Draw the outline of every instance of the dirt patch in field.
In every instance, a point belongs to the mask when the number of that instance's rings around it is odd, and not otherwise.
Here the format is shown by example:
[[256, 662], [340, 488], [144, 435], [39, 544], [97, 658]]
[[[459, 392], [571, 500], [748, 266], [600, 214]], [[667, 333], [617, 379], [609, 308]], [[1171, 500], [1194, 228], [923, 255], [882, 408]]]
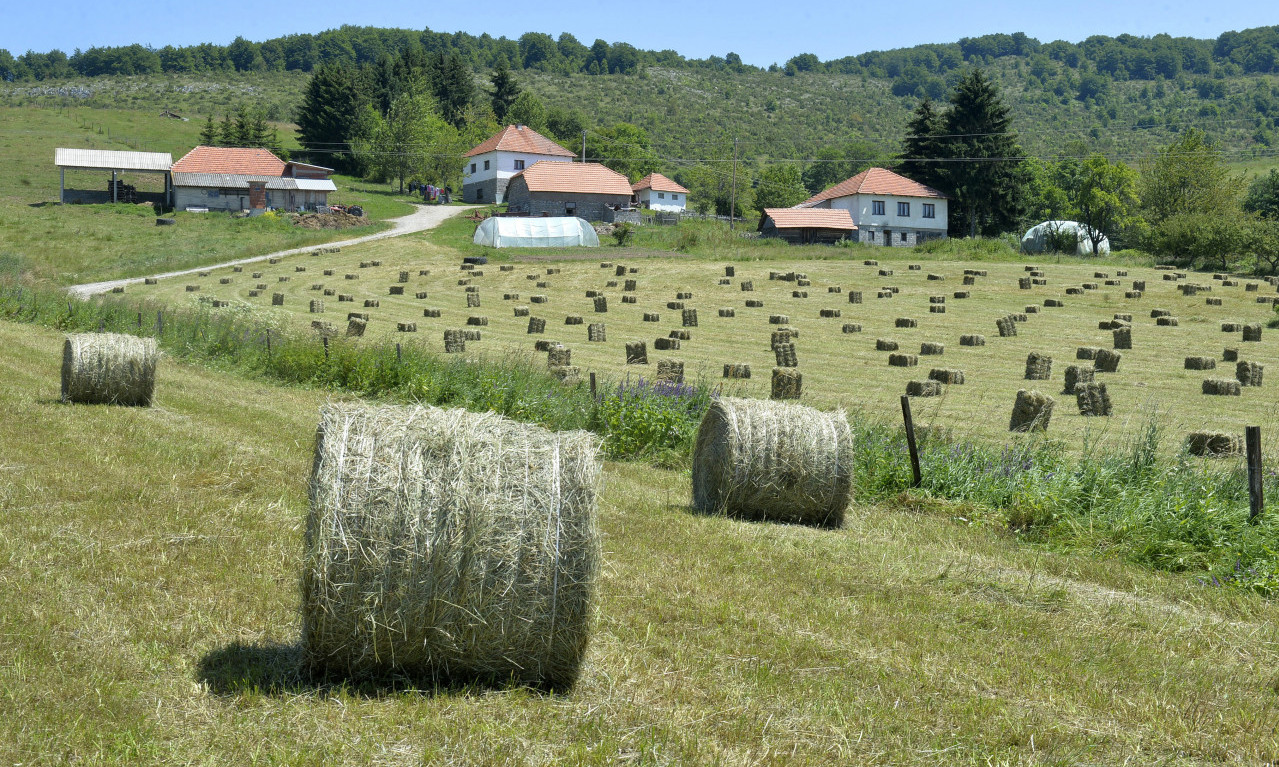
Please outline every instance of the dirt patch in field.
[[368, 225], [372, 223], [369, 218], [356, 216], [343, 212], [333, 212], [322, 214], [304, 214], [295, 216], [294, 223], [300, 227], [314, 230], [329, 229], [344, 229]]

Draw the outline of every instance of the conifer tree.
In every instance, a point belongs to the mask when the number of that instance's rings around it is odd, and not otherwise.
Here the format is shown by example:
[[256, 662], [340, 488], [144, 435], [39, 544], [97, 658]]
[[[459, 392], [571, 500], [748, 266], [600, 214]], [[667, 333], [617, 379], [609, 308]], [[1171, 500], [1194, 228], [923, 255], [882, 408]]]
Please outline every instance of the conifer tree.
[[916, 181], [940, 189], [945, 184], [943, 162], [929, 162], [943, 157], [940, 135], [944, 132], [943, 115], [936, 111], [931, 100], [925, 97], [919, 104], [907, 124], [907, 135], [903, 143], [902, 156], [906, 161], [903, 168], [904, 174]]
[[950, 160], [942, 170], [941, 187], [952, 196], [949, 205], [951, 231], [969, 236], [992, 236], [1016, 227], [1021, 189], [1026, 180], [1023, 165], [1023, 153], [1010, 126], [1009, 108], [1003, 104], [996, 86], [979, 70], [973, 70], [961, 79], [951, 97], [951, 105], [944, 118], [944, 135], [940, 136], [941, 156]]
[[219, 139], [219, 131], [217, 126], [214, 122], [211, 112], [208, 116], [205, 124], [201, 130], [199, 140], [201, 145], [208, 146], [217, 146]]
[[503, 121], [508, 111], [519, 96], [521, 90], [511, 73], [506, 59], [503, 55], [499, 60], [490, 80], [493, 87], [491, 94], [491, 103], [493, 111], [499, 122]]

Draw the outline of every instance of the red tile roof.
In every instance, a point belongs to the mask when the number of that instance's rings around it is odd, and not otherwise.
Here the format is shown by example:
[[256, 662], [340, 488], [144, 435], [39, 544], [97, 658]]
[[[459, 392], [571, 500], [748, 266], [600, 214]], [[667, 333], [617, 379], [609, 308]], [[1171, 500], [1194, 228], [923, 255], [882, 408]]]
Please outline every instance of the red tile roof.
[[854, 231], [858, 229], [847, 210], [843, 209], [767, 208], [763, 213], [772, 220], [777, 228], [809, 228], [836, 229]]
[[946, 195], [936, 189], [916, 182], [883, 168], [871, 168], [826, 190], [801, 203], [799, 207], [808, 207], [827, 200], [859, 194], [887, 195], [946, 199]]
[[565, 157], [577, 157], [574, 153], [543, 136], [527, 126], [519, 125], [509, 125], [490, 138], [466, 153], [466, 158], [492, 151], [504, 151]]
[[681, 193], [688, 194], [690, 191], [679, 184], [659, 173], [651, 173], [632, 186], [632, 190], [637, 192], [646, 189], [651, 189], [655, 191], [664, 192]]
[[171, 169], [172, 173], [193, 173], [226, 174], [282, 177], [285, 169], [285, 162], [266, 149], [260, 148], [234, 148], [198, 146], [174, 163]]
[[597, 163], [570, 163], [554, 161], [539, 161], [511, 177], [513, 182], [515, 178], [524, 178], [530, 192], [552, 192], [617, 195], [629, 198], [632, 193], [630, 183], [625, 176]]

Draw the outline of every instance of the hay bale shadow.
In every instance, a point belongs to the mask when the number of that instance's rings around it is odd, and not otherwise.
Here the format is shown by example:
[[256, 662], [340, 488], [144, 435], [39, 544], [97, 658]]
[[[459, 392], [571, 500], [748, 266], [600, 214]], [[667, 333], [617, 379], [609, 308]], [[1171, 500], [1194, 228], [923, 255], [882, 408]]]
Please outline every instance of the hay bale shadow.
[[214, 695], [232, 697], [250, 692], [280, 696], [313, 695], [326, 697], [339, 693], [374, 699], [390, 693], [411, 693], [429, 697], [442, 695], [463, 696], [513, 689], [529, 690], [548, 695], [567, 694], [568, 688], [542, 687], [471, 679], [419, 678], [399, 674], [354, 678], [337, 675], [313, 674], [302, 665], [301, 642], [252, 644], [233, 642], [209, 651], [199, 660], [196, 676]]

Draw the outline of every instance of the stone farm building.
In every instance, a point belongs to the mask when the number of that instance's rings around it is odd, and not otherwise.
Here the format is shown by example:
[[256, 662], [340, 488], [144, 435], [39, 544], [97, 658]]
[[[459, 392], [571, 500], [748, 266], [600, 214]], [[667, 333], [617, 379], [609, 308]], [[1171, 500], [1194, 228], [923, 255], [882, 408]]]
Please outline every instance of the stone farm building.
[[659, 173], [651, 173], [632, 186], [639, 207], [660, 211], [681, 213], [685, 211], [689, 190], [679, 184]]
[[314, 210], [327, 207], [327, 194], [337, 190], [329, 176], [333, 169], [296, 162], [286, 162], [264, 148], [234, 148], [198, 146], [173, 164], [171, 170], [175, 209], [190, 209], [227, 210], [234, 211], [273, 208], [288, 210]]
[[619, 221], [618, 211], [629, 209], [632, 195], [630, 182], [625, 176], [597, 163], [570, 163], [550, 161], [540, 161], [511, 177], [507, 190], [508, 213], [535, 216], [575, 216], [591, 221]]
[[916, 182], [883, 168], [871, 168], [814, 196], [795, 207], [802, 209], [846, 209], [857, 228], [855, 237], [858, 241], [896, 247], [910, 246], [933, 239], [946, 237], [948, 216], [947, 197], [936, 189]]
[[467, 152], [465, 158], [463, 189], [463, 202], [499, 204], [505, 201], [508, 183], [513, 176], [540, 161], [568, 163], [576, 159], [573, 153], [525, 125], [509, 125], [487, 140]]
[[784, 239], [790, 244], [831, 244], [846, 239], [856, 239], [858, 229], [847, 210], [837, 209], [766, 208], [760, 222], [759, 230], [762, 236]]

